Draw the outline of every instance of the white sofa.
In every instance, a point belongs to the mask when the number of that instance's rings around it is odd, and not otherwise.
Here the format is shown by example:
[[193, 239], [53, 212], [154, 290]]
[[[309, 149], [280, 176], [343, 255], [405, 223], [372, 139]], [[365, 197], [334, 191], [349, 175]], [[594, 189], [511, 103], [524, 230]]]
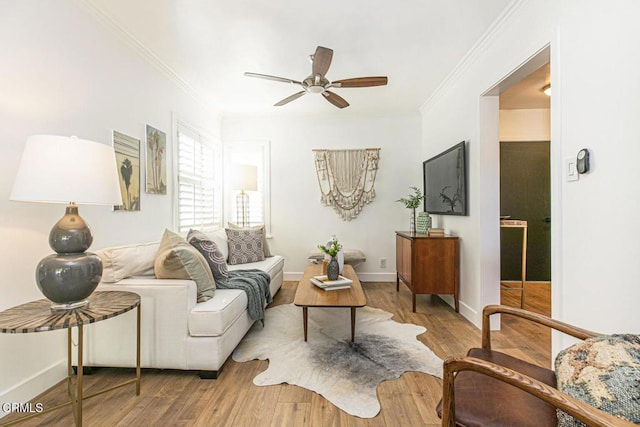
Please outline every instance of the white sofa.
[[[154, 242], [105, 249], [97, 252], [104, 260], [103, 280], [96, 291], [130, 291], [141, 295], [141, 367], [146, 368], [192, 370], [200, 371], [201, 378], [216, 378], [226, 360], [254, 322], [247, 312], [247, 296], [244, 291], [233, 289], [216, 289], [213, 299], [200, 303], [196, 302], [196, 283], [190, 280], [160, 279], [153, 276], [153, 261], [159, 242]], [[135, 310], [118, 317], [86, 326], [84, 360], [84, 366], [135, 367], [136, 319]], [[275, 255], [258, 262], [228, 266], [229, 270], [259, 269], [268, 273], [271, 277], [270, 290], [272, 297], [280, 288], [283, 281], [284, 260], [282, 256]], [[210, 235], [224, 255], [229, 256], [225, 231], [219, 230]]]

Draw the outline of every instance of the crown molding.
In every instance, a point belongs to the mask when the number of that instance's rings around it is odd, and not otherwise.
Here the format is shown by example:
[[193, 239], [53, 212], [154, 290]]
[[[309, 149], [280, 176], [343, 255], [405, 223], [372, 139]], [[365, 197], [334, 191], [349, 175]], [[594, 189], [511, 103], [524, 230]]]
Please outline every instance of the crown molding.
[[109, 14], [89, 0], [74, 0], [74, 2], [87, 11], [98, 21], [110, 29], [121, 39], [128, 45], [143, 59], [157, 70], [169, 80], [204, 107], [219, 113], [216, 108], [208, 104], [198, 91], [185, 80], [174, 70], [149, 49], [139, 40], [113, 19]]
[[521, 9], [523, 5], [528, 0], [513, 0], [505, 9], [471, 48], [458, 64], [454, 68], [445, 79], [419, 108], [421, 114], [425, 112], [440, 99], [457, 80], [473, 65], [480, 55], [503, 28], [514, 13]]

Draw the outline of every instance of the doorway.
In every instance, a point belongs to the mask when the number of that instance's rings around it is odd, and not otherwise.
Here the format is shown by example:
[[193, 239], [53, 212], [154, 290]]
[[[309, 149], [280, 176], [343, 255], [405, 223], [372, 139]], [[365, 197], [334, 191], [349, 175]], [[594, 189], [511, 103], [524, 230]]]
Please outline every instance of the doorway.
[[[520, 297], [516, 304], [508, 297], [509, 305], [519, 305], [529, 310], [540, 311], [548, 315], [551, 311], [551, 193], [550, 170], [550, 97], [542, 91], [550, 83], [550, 63], [546, 62], [499, 94], [500, 150], [500, 218], [524, 221], [527, 226], [524, 237], [521, 229], [501, 226], [500, 237], [500, 281], [503, 290], [510, 289]], [[532, 289], [533, 282], [544, 286], [541, 292]], [[527, 297], [543, 298], [544, 301], [527, 300]]]

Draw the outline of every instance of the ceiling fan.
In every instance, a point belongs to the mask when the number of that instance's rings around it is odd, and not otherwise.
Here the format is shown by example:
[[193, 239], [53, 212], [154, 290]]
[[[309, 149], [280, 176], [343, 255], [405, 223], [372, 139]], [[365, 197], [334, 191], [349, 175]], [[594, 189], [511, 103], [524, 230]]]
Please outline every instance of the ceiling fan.
[[332, 104], [339, 108], [344, 108], [350, 105], [347, 101], [328, 89], [335, 88], [370, 87], [386, 85], [388, 81], [387, 76], [369, 77], [363, 77], [338, 80], [330, 82], [325, 76], [330, 66], [333, 54], [333, 50], [322, 46], [318, 46], [314, 54], [308, 56], [312, 63], [312, 74], [300, 81], [279, 77], [249, 72], [244, 72], [244, 76], [259, 78], [293, 84], [301, 86], [303, 90], [291, 95], [273, 105], [276, 106], [282, 106], [308, 93], [317, 94], [322, 94], [324, 98]]

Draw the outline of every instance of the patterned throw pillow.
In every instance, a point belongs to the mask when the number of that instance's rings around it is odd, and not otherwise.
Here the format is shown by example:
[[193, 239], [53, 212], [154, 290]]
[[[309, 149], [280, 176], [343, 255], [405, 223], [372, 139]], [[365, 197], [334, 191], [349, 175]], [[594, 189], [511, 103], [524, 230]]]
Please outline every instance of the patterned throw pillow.
[[187, 237], [187, 241], [199, 251], [205, 258], [213, 274], [215, 280], [219, 281], [228, 279], [228, 270], [226, 260], [224, 256], [214, 241], [202, 232], [195, 230], [189, 230]]
[[[594, 337], [576, 344], [560, 352], [556, 358], [555, 365], [558, 389], [575, 398], [611, 414], [635, 423], [640, 423], [640, 357], [640, 335], [625, 334]], [[558, 410], [558, 426], [582, 426], [585, 425], [564, 412]]]
[[210, 269], [204, 257], [182, 237], [168, 230], [165, 230], [154, 260], [154, 270], [156, 277], [170, 279], [186, 279], [195, 281], [197, 288], [197, 302], [203, 302], [213, 298], [215, 291], [215, 283]]
[[270, 251], [266, 237], [266, 232], [264, 224], [248, 227], [243, 227], [237, 224], [228, 221], [228, 227], [232, 229], [241, 229], [258, 230], [262, 230], [262, 245], [265, 258], [273, 256]]
[[262, 261], [265, 259], [263, 250], [262, 241], [263, 230], [241, 229], [225, 229], [228, 238], [229, 254], [229, 264], [232, 265]]

